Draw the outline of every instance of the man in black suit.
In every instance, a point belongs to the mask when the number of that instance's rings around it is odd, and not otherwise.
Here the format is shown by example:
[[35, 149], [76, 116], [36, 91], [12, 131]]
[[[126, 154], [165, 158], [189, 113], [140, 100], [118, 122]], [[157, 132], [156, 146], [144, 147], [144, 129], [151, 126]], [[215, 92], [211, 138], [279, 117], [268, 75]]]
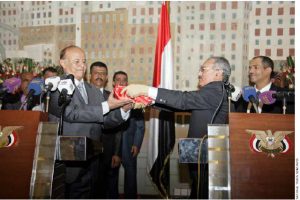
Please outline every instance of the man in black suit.
[[[99, 179], [98, 192], [99, 198], [115, 199], [119, 198], [118, 187], [119, 169], [121, 161], [121, 141], [122, 133], [118, 129], [119, 127], [112, 129], [103, 129], [101, 136], [101, 142], [103, 145], [103, 152], [100, 156], [100, 161], [99, 165], [100, 175]], [[108, 82], [108, 70], [106, 64], [102, 62], [94, 62], [90, 67], [91, 78], [90, 80], [91, 84], [95, 86], [101, 94], [103, 94], [104, 99], [107, 100], [111, 92], [105, 89]]]
[[[120, 128], [122, 132], [122, 165], [124, 168], [124, 199], [137, 199], [137, 158], [141, 148], [144, 136], [145, 128], [145, 124], [144, 117], [143, 113], [141, 109], [135, 109], [131, 111], [130, 118], [123, 124], [122, 124]], [[123, 71], [116, 71], [113, 76], [113, 88], [117, 85], [126, 86], [128, 85], [128, 75]]]
[[[93, 140], [99, 141], [100, 139], [101, 131], [103, 127], [116, 127], [123, 123], [129, 116], [129, 110], [131, 107], [131, 101], [125, 100], [117, 100], [110, 96], [106, 102], [102, 96], [98, 91], [98, 89], [84, 81], [83, 78], [87, 68], [85, 54], [83, 50], [76, 46], [68, 46], [61, 51], [60, 56], [60, 62], [65, 74], [70, 74], [74, 75], [75, 79], [74, 81], [76, 86], [71, 101], [66, 107], [64, 114], [63, 129], [63, 135], [70, 136], [86, 136]], [[94, 197], [95, 188], [98, 175], [98, 167], [99, 159], [97, 156], [85, 162], [66, 162], [66, 187], [65, 198], [84, 198], [86, 199]], [[62, 107], [58, 105], [59, 93], [60, 92], [56, 91], [51, 94], [49, 109], [49, 120], [58, 122], [62, 111]], [[121, 107], [123, 108], [115, 109]]]
[[[158, 106], [173, 108], [181, 110], [186, 110], [191, 112], [191, 116], [188, 133], [188, 137], [193, 138], [204, 138], [207, 134], [207, 125], [215, 123], [218, 124], [228, 124], [228, 106], [227, 95], [224, 83], [228, 82], [231, 71], [229, 63], [224, 57], [211, 57], [203, 63], [198, 74], [200, 90], [187, 92], [169, 90], [160, 88], [155, 88], [142, 85], [130, 85], [123, 89], [122, 94], [126, 91], [129, 96], [134, 97], [142, 95], [147, 95], [155, 100], [155, 105]], [[189, 164], [190, 176], [192, 180], [192, 189], [190, 198], [201, 198], [208, 199], [208, 163], [204, 164], [200, 164], [200, 178], [198, 178], [198, 164]], [[199, 187], [197, 186], [200, 179]]]
[[[274, 73], [274, 65], [273, 61], [269, 57], [263, 56], [258, 56], [251, 59], [249, 67], [249, 79], [251, 84], [254, 84], [254, 88], [256, 89], [256, 92], [260, 93], [265, 92], [270, 90], [277, 91], [282, 91], [283, 89], [276, 86], [271, 82], [271, 78], [273, 77]], [[263, 105], [261, 101], [259, 101], [258, 108], [258, 113], [283, 113], [283, 104], [282, 99], [276, 99], [274, 104], [267, 105]], [[255, 113], [255, 110], [253, 109], [252, 104], [247, 102], [241, 98], [235, 103], [236, 111], [239, 112]], [[287, 107], [287, 113], [294, 113], [294, 109], [293, 98], [288, 98]]]

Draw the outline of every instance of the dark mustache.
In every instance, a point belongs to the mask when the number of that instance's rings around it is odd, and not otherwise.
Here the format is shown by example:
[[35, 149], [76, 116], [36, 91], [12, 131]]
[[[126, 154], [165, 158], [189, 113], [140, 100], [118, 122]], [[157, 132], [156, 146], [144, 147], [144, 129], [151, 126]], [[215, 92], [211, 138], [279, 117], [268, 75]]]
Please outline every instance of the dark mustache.
[[97, 82], [99, 80], [103, 81], [103, 79], [101, 78], [96, 78]]

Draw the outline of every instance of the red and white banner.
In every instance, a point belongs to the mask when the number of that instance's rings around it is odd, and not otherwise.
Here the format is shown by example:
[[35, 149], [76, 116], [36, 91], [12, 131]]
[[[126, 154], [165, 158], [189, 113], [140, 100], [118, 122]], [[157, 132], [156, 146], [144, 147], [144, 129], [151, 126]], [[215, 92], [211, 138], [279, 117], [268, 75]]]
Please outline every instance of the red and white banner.
[[[148, 145], [148, 157], [147, 168], [152, 178], [152, 180], [156, 185], [164, 198], [168, 196], [165, 185], [167, 181], [161, 180], [165, 177], [170, 175], [164, 175], [166, 163], [173, 148], [175, 141], [174, 128], [171, 127], [174, 126], [174, 121], [169, 120], [174, 118], [174, 113], [163, 113], [151, 108], [150, 115], [149, 144]], [[153, 86], [156, 87], [169, 89], [173, 89], [173, 73], [172, 50], [170, 28], [170, 22], [167, 4], [163, 1], [160, 15], [160, 19], [158, 29], [158, 33], [156, 45], [155, 59], [153, 79]], [[171, 114], [170, 118], [168, 116]]]

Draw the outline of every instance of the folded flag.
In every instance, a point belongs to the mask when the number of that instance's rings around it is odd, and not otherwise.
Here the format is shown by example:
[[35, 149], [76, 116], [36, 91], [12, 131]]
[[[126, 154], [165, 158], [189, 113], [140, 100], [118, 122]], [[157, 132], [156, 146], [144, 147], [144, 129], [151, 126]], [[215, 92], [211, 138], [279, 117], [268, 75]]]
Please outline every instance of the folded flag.
[[145, 105], [146, 106], [150, 105], [153, 101], [153, 99], [149, 97], [145, 96], [140, 96], [133, 98], [129, 97], [126, 93], [125, 91], [122, 95], [121, 92], [126, 86], [116, 85], [113, 90], [114, 94], [114, 97], [117, 99], [131, 99], [135, 102], [133, 103], [141, 103]]

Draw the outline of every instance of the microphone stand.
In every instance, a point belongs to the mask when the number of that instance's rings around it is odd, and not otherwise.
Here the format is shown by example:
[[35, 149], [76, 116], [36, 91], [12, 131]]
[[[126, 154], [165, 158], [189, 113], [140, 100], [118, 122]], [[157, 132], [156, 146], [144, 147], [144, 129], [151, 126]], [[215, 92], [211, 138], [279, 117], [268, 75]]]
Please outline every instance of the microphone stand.
[[[63, 97], [59, 97], [61, 98], [65, 98], [64, 99], [60, 101], [64, 101], [64, 103], [62, 105], [60, 117], [59, 126], [58, 132], [58, 136], [62, 136], [63, 132], [63, 128], [64, 114], [65, 110], [67, 106], [70, 102], [71, 100], [71, 96], [69, 95], [67, 95]], [[59, 158], [60, 152], [60, 148], [57, 148], [57, 152], [56, 154], [57, 158]], [[56, 146], [59, 147], [59, 141], [58, 137], [56, 142]]]
[[283, 99], [283, 113], [285, 116], [286, 112], [286, 96], [284, 94]]
[[58, 134], [59, 136], [63, 134], [63, 127], [64, 113], [66, 108], [69, 103], [70, 103], [71, 99], [69, 96], [68, 98], [69, 94], [66, 98], [66, 101], [63, 103], [60, 117], [59, 129]]
[[48, 113], [49, 107], [50, 95], [50, 91], [47, 91], [46, 98], [46, 103], [45, 112]]
[[228, 95], [228, 102], [229, 114], [231, 111], [231, 104], [232, 94], [235, 90], [234, 86], [229, 83], [230, 82], [225, 82], [224, 84], [226, 91]]
[[258, 111], [258, 108], [256, 102], [254, 102], [252, 103], [256, 113], [260, 113]]

